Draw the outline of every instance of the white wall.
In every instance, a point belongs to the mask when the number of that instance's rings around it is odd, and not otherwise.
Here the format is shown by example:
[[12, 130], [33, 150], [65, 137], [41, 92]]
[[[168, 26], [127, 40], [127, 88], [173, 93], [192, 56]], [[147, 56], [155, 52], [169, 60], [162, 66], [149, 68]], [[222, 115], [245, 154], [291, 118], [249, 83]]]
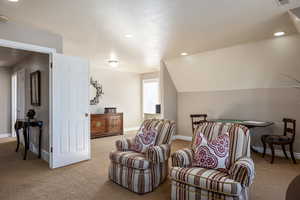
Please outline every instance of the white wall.
[[177, 119], [177, 90], [166, 66], [164, 62], [162, 61], [161, 60], [160, 73], [160, 78], [161, 98], [161, 105], [162, 117], [165, 119], [176, 121]]
[[[191, 125], [190, 114], [207, 113], [209, 118], [214, 119], [218, 118], [241, 119], [271, 121], [275, 122], [274, 126], [264, 129], [259, 129], [253, 130], [253, 141], [255, 145], [260, 145], [260, 136], [263, 134], [282, 134], [282, 119], [286, 117], [296, 119], [300, 124], [300, 90], [290, 87], [295, 84], [282, 74], [286, 74], [299, 79], [300, 79], [300, 35], [292, 35], [290, 36], [280, 37], [231, 47], [170, 60], [167, 60], [167, 66], [171, 76], [178, 90], [178, 135], [192, 136], [192, 129]], [[300, 153], [300, 131], [298, 130], [296, 135], [295, 150]]]
[[6, 136], [8, 135], [6, 134], [11, 134], [11, 73], [9, 69], [7, 68], [0, 68], [0, 138]]
[[293, 9], [289, 11], [289, 13], [290, 17], [296, 28], [299, 33], [300, 33], [300, 7]]
[[103, 87], [104, 94], [102, 98], [101, 97], [99, 105], [91, 106], [91, 113], [103, 113], [105, 107], [117, 107], [117, 112], [123, 112], [124, 116], [124, 130], [139, 127], [141, 122], [142, 117], [141, 108], [141, 82], [140, 75], [136, 73], [132, 73], [124, 72], [109, 70], [101, 68], [96, 69], [91, 67], [90, 73], [91, 77], [99, 82]]
[[299, 58], [300, 46], [300, 34], [270, 39], [252, 43], [244, 44], [228, 48], [193, 55], [170, 60], [166, 61], [170, 74], [179, 92], [204, 91], [228, 90], [241, 89], [266, 88], [283, 87], [285, 79], [280, 74], [287, 74], [300, 77], [300, 62]]

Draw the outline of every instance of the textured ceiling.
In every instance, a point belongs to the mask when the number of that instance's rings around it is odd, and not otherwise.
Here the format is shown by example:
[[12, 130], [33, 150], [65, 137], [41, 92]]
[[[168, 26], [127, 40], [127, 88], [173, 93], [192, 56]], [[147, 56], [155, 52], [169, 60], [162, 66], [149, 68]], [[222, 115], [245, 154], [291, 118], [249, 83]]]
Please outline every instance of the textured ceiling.
[[[225, 47], [241, 43], [269, 38], [276, 31], [284, 31], [289, 34], [297, 32], [288, 17], [287, 10], [300, 6], [300, 0], [290, 0], [290, 4], [283, 7], [278, 5], [275, 0], [206, 0], [202, 1], [196, 0], [187, 1], [181, 0], [66, 0], [21, 0], [17, 3], [13, 3], [6, 0], [0, 0], [0, 13], [8, 16], [11, 20], [36, 26], [62, 35], [64, 40], [64, 54], [86, 57], [90, 60], [92, 67], [100, 67], [107, 66], [106, 61], [113, 56], [120, 60], [120, 70], [143, 72], [153, 71], [158, 68], [160, 60], [178, 57], [181, 52], [192, 54]], [[133, 38], [126, 38], [125, 34], [132, 34]]]

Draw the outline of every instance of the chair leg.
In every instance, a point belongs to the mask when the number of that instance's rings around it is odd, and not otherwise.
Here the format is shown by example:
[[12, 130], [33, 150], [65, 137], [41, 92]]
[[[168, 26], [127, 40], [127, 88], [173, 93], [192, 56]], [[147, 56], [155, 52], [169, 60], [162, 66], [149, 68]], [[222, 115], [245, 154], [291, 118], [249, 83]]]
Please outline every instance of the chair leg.
[[281, 145], [283, 152], [286, 158], [289, 159], [286, 152], [285, 147], [285, 145]]
[[290, 151], [291, 157], [293, 161], [294, 164], [296, 164], [296, 161], [294, 155], [293, 148], [293, 144], [290, 144]]
[[266, 149], [266, 145], [265, 138], [263, 135], [261, 138], [261, 141], [263, 145], [263, 153], [262, 157], [265, 157]]
[[275, 163], [274, 162], [274, 160], [275, 154], [273, 144], [269, 144], [272, 154], [271, 164]]

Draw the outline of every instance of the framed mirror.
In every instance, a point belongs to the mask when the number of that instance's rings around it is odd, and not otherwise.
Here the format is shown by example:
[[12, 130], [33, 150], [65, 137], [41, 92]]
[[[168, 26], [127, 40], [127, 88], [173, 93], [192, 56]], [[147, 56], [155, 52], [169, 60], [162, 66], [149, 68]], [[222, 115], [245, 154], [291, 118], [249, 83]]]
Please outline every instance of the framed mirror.
[[40, 71], [36, 71], [32, 73], [30, 73], [30, 89], [31, 105], [36, 106], [40, 106], [41, 104], [41, 73]]
[[92, 98], [90, 101], [90, 105], [97, 105], [99, 103], [99, 99], [104, 93], [103, 94], [103, 89], [102, 85], [97, 82], [99, 81], [93, 80], [93, 79], [91, 76], [90, 82], [90, 86], [91, 86], [90, 91], [90, 95]]

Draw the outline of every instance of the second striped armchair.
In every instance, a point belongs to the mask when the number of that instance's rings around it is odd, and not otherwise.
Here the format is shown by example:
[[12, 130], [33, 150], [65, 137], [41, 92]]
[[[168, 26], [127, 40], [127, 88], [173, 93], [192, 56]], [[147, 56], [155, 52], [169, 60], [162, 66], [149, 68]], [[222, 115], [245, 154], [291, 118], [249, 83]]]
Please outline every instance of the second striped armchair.
[[206, 122], [198, 127], [195, 131], [194, 136], [197, 135], [198, 131], [202, 132], [208, 140], [212, 140], [220, 135], [224, 133], [229, 133], [230, 142], [229, 153], [229, 162], [230, 167], [228, 172], [224, 172], [213, 169], [209, 169], [198, 167], [192, 167], [193, 154], [193, 150], [188, 148], [177, 151], [172, 156], [172, 167], [170, 171], [170, 176], [172, 184], [172, 200], [249, 200], [248, 194], [249, 188], [252, 183], [255, 174], [253, 161], [250, 157], [250, 141], [249, 130], [244, 126], [236, 124], [224, 124], [220, 123]]

